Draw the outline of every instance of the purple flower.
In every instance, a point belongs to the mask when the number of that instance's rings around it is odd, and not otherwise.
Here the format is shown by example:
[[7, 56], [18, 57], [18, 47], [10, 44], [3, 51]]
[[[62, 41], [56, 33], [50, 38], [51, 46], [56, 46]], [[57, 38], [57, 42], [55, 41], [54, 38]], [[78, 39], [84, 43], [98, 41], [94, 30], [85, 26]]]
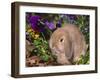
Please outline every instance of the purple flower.
[[61, 20], [60, 20], [56, 23], [56, 27], [61, 27], [62, 25], [61, 24]]
[[67, 18], [68, 23], [74, 24], [76, 19], [77, 19], [76, 15], [70, 14], [65, 14], [66, 20]]
[[45, 24], [48, 28], [52, 30], [56, 28], [53, 22], [50, 22], [46, 21]]
[[27, 17], [27, 20], [30, 25], [31, 25], [32, 29], [38, 32], [42, 32], [44, 30], [43, 27], [45, 27], [41, 24], [41, 20], [42, 18], [41, 17], [36, 15], [34, 16], [30, 15], [32, 16]]
[[31, 16], [28, 21], [30, 22], [28, 23], [32, 25], [30, 26], [34, 29], [37, 28], [38, 24], [38, 21], [42, 18], [39, 16]]
[[26, 21], [29, 22], [30, 18], [32, 15], [32, 13], [26, 13]]
[[75, 20], [76, 19], [76, 15], [69, 14], [65, 15], [71, 20]]

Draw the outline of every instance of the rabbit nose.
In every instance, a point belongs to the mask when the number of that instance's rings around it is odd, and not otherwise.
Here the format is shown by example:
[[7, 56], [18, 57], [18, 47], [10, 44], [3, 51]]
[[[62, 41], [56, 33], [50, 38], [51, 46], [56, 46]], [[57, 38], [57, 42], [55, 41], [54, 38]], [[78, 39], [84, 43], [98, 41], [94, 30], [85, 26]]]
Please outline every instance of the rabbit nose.
[[56, 53], [59, 53], [59, 50], [55, 47], [53, 47], [53, 51]]

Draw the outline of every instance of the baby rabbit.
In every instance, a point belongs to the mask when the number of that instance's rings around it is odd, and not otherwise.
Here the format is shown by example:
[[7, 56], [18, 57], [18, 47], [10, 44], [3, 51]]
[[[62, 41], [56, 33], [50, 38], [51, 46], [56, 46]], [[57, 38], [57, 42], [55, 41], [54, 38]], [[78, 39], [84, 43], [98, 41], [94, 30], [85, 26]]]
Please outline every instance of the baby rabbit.
[[68, 24], [63, 27], [56, 29], [52, 34], [49, 41], [49, 44], [52, 54], [56, 56], [57, 60], [57, 63], [65, 65], [66, 64], [72, 64], [74, 62], [78, 61], [81, 55], [82, 55], [84, 56], [86, 52], [87, 46], [86, 48], [86, 43], [83, 35], [80, 31], [77, 26], [70, 24]]
[[31, 51], [34, 49], [34, 45], [27, 40], [26, 41], [26, 58], [27, 58], [31, 55]]

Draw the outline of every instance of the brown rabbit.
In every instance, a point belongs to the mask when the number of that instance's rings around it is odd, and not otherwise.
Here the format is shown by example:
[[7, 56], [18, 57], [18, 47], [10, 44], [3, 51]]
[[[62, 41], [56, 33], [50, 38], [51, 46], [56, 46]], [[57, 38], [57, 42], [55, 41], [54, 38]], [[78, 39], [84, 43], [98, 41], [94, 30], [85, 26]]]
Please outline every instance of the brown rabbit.
[[34, 45], [27, 40], [26, 41], [26, 55], [27, 59], [31, 54], [30, 52], [34, 49]]
[[70, 24], [66, 24], [68, 25], [63, 26], [65, 27], [59, 28], [53, 32], [53, 34], [51, 36], [49, 43], [49, 45], [53, 55], [55, 55], [57, 58], [57, 62], [60, 64], [72, 64], [74, 62], [78, 61], [81, 55], [85, 55], [86, 51], [86, 43], [83, 35], [80, 31], [77, 26]]

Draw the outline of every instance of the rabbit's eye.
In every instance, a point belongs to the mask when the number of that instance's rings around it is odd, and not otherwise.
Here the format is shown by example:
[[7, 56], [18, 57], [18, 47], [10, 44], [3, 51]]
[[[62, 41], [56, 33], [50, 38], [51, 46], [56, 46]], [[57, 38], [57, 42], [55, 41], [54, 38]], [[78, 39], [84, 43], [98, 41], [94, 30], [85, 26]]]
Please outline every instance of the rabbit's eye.
[[60, 39], [60, 42], [63, 42], [63, 39]]

